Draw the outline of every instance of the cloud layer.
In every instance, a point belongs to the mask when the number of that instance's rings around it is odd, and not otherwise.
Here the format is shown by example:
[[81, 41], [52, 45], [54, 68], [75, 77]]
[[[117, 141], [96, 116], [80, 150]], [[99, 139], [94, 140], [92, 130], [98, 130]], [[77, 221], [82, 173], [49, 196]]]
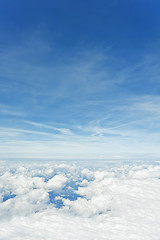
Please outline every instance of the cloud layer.
[[15, 239], [62, 239], [135, 239], [159, 240], [160, 236], [159, 228], [160, 220], [159, 214], [160, 208], [159, 200], [160, 200], [159, 184], [160, 174], [160, 165], [140, 165], [134, 166], [124, 165], [120, 167], [87, 168], [83, 166], [79, 167], [75, 165], [55, 164], [18, 164], [14, 164], [6, 165], [1, 162], [0, 175], [0, 238], [4, 240]]

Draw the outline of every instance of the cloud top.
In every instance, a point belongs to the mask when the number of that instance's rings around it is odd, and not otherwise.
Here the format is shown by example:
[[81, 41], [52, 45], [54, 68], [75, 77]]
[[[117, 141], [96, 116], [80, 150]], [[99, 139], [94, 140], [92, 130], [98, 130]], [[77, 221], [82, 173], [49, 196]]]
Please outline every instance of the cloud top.
[[[160, 165], [146, 165], [132, 166], [126, 165], [119, 167], [96, 169], [81, 167], [74, 165], [67, 165], [63, 164], [59, 165], [52, 164], [34, 165], [25, 164], [24, 166], [16, 164], [5, 167], [1, 165], [0, 176], [0, 190], [1, 194], [0, 203], [0, 227], [4, 230], [0, 232], [1, 239], [9, 239], [10, 234], [13, 234], [15, 240], [23, 236], [24, 240], [31, 235], [31, 239], [42, 239], [51, 236], [57, 239], [65, 233], [65, 239], [75, 239], [76, 235], [78, 240], [85, 233], [88, 239], [103, 239], [107, 235], [110, 239], [114, 239], [118, 236], [122, 239], [127, 239], [134, 235], [136, 239], [153, 239], [153, 236], [160, 237], [155, 229], [158, 228], [160, 221], [158, 210], [160, 207], [158, 199], [160, 199], [159, 187], [160, 169]], [[33, 231], [39, 225], [39, 232]], [[91, 235], [95, 230], [95, 236]], [[44, 231], [43, 226], [47, 226]]]

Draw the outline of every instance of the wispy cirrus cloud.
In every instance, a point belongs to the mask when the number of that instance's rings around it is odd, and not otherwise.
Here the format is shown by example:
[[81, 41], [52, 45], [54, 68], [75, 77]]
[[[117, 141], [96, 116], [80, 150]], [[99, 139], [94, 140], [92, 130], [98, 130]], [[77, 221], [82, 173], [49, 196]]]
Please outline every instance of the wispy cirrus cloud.
[[73, 134], [70, 129], [64, 128], [60, 128], [45, 124], [37, 123], [38, 122], [27, 121], [23, 121], [26, 123], [32, 126], [39, 128], [41, 128], [53, 130], [60, 133], [61, 134], [67, 135], [71, 135]]
[[[4, 116], [0, 123], [1, 127], [1, 143], [7, 148], [15, 145], [16, 152], [21, 151], [21, 155], [29, 148], [31, 153], [35, 153], [34, 149], [41, 149], [39, 155], [45, 155], [52, 156], [55, 154], [68, 154], [91, 153], [99, 155], [110, 151], [119, 152], [146, 151], [158, 151], [159, 125], [159, 117], [160, 101], [158, 92], [153, 85], [154, 78], [157, 80], [159, 61], [156, 55], [152, 61], [148, 58], [144, 56], [137, 62], [131, 64], [118, 58], [114, 55], [112, 50], [113, 46], [109, 48], [100, 47], [86, 48], [76, 47], [74, 53], [60, 54], [54, 45], [51, 46], [46, 39], [37, 38], [33, 33], [33, 37], [29, 36], [30, 41], [23, 40], [20, 45], [16, 45], [1, 51], [0, 62], [0, 73], [3, 79], [0, 83], [0, 90], [2, 103], [0, 106], [0, 113]], [[12, 142], [7, 145], [7, 141], [11, 135]], [[149, 92], [148, 88], [151, 88], [153, 92]], [[4, 137], [5, 143], [2, 142]]]
[[8, 105], [4, 104], [0, 104], [0, 115], [5, 115], [19, 117], [23, 117], [27, 114], [26, 113], [17, 109], [17, 107], [15, 107]]

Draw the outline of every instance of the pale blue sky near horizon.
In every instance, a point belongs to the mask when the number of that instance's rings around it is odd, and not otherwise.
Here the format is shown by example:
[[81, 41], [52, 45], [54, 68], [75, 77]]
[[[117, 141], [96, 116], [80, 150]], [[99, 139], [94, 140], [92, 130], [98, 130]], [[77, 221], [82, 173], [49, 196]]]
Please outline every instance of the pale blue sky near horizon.
[[113, 1], [106, 0], [80, 1], [71, 0], [39, 1], [1, 0], [0, 5], [0, 144], [0, 159], [37, 158], [80, 158], [103, 158], [112, 155], [118, 158], [128, 154], [138, 154], [143, 155], [160, 153], [159, 143], [160, 135], [160, 55], [160, 2], [147, 0]]

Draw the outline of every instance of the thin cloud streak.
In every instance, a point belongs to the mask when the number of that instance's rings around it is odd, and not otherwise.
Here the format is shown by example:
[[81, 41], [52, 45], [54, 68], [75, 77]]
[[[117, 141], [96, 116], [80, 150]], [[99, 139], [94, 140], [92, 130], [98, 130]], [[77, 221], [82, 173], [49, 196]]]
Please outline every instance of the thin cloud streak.
[[[144, 151], [145, 147], [149, 152], [153, 150], [158, 151], [158, 140], [160, 132], [159, 122], [160, 112], [160, 99], [158, 94], [146, 93], [143, 84], [147, 84], [152, 82], [150, 78], [145, 77], [149, 71], [151, 74], [155, 68], [152, 61], [146, 60], [145, 55], [137, 62], [133, 64], [126, 64], [114, 55], [112, 56], [112, 48], [95, 47], [94, 49], [78, 49], [73, 53], [61, 55], [61, 59], [55, 58], [45, 64], [38, 59], [38, 52], [42, 59], [46, 56], [46, 60], [55, 50], [55, 56], [59, 56], [56, 50], [56, 46], [50, 46], [47, 41], [42, 41], [35, 47], [34, 34], [32, 40], [28, 45], [26, 39], [20, 46], [16, 46], [6, 49], [1, 52], [0, 61], [0, 70], [1, 76], [7, 81], [0, 83], [0, 91], [3, 96], [10, 105], [0, 104], [0, 114], [10, 116], [10, 122], [8, 118], [0, 124], [1, 128], [1, 141], [3, 144], [3, 138], [9, 141], [11, 136], [12, 143], [16, 142], [16, 149], [22, 147], [22, 153], [26, 143], [30, 142], [31, 152], [34, 151], [31, 143], [35, 143], [39, 150], [39, 142], [44, 141], [43, 154], [47, 156], [48, 152], [53, 156], [55, 152], [59, 153], [64, 152], [71, 152], [81, 153], [94, 152], [101, 154], [111, 151], [124, 152]], [[155, 57], [154, 63], [159, 66], [159, 60]], [[19, 144], [23, 139], [24, 145]], [[14, 99], [13, 103], [7, 99]], [[143, 70], [148, 68], [146, 74]], [[158, 67], [156, 71], [154, 77], [158, 72]], [[65, 148], [65, 142], [69, 149]], [[57, 149], [52, 151], [53, 146]], [[7, 141], [5, 145], [7, 148]]]
[[[48, 157], [52, 158], [57, 157], [65, 158], [67, 156], [73, 156], [76, 158], [83, 155], [88, 156], [96, 156], [105, 155], [113, 152], [118, 154], [121, 153], [135, 153], [133, 152], [145, 153], [147, 148], [147, 152], [159, 152], [159, 135], [160, 131], [159, 122], [159, 114], [158, 101], [159, 97], [145, 96], [138, 98], [130, 99], [129, 103], [124, 106], [115, 106], [110, 113], [103, 114], [103, 118], [99, 118], [96, 115], [94, 120], [78, 125], [76, 124], [71, 126], [66, 124], [63, 128], [55, 127], [49, 124], [46, 124], [25, 120], [18, 122], [25, 123], [25, 128], [2, 127], [0, 128], [1, 134], [1, 158], [16, 156], [27, 157]], [[152, 103], [153, 109], [151, 106], [147, 107], [148, 103]], [[42, 131], [36, 131], [35, 129], [38, 129]], [[152, 130], [156, 127], [156, 131]], [[154, 110], [154, 115], [152, 110]]]
[[25, 112], [19, 111], [13, 107], [8, 105], [2, 104], [0, 104], [0, 115], [6, 115], [18, 117], [25, 117], [26, 115], [26, 113]]
[[33, 126], [43, 128], [51, 129], [56, 131], [62, 134], [67, 135], [73, 135], [73, 134], [69, 129], [65, 128], [59, 128], [48, 125], [35, 122], [29, 121], [23, 121], [26, 123]]

